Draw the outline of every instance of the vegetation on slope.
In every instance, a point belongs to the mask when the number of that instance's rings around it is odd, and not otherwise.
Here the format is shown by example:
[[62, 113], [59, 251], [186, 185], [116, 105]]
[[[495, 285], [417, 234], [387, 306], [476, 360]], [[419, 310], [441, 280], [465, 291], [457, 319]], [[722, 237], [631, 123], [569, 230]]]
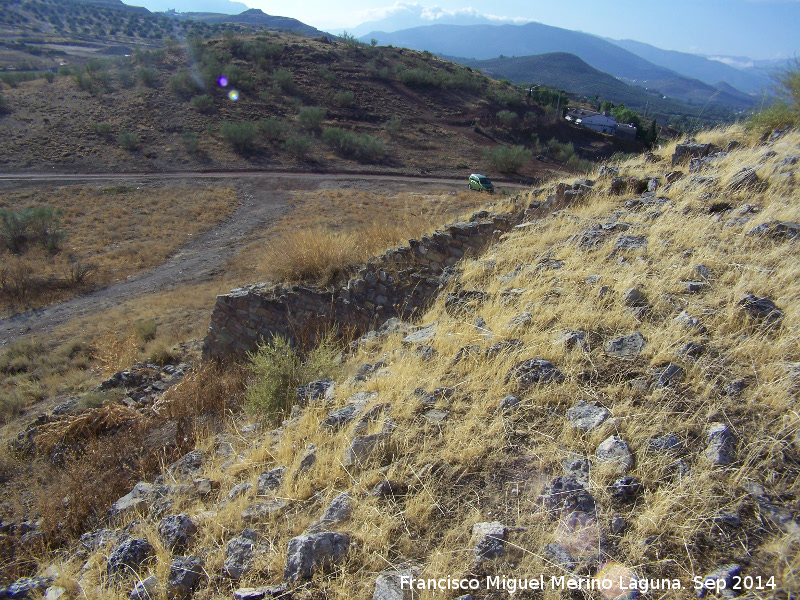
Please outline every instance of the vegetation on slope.
[[[419, 324], [436, 324], [430, 352], [418, 353], [396, 333], [364, 344], [341, 366], [352, 375], [363, 362], [373, 366], [358, 378], [337, 377], [334, 398], [298, 409], [273, 433], [197, 438], [207, 458], [198, 476], [220, 484], [208, 497], [174, 496], [169, 512], [193, 515], [199, 530], [184, 552], [204, 557], [204, 570], [196, 597], [228, 595], [232, 589], [282, 583], [289, 540], [310, 528], [337, 495], [348, 493], [352, 514], [325, 526], [351, 537], [347, 559], [293, 588], [297, 597], [372, 597], [377, 575], [390, 567], [415, 566], [424, 578], [500, 575], [510, 577], [592, 575], [608, 560], [641, 577], [679, 579], [684, 586], [673, 597], [695, 597], [691, 579], [733, 562], [767, 585], [757, 597], [789, 597], [796, 594], [800, 555], [795, 520], [800, 459], [796, 409], [799, 276], [795, 259], [796, 235], [749, 232], [762, 223], [800, 221], [790, 152], [800, 140], [795, 131], [774, 145], [744, 144], [707, 165], [703, 174], [664, 179], [674, 145], [658, 151], [658, 165], [637, 158], [621, 165], [622, 178], [659, 179], [658, 194], [642, 196], [603, 178], [582, 201], [505, 235], [488, 253], [465, 261], [450, 292], [480, 290], [460, 309], [443, 294]], [[588, 520], [558, 522], [539, 493], [577, 458], [588, 459], [587, 482], [595, 506]], [[105, 587], [105, 559], [94, 553], [88, 563], [65, 556], [56, 563], [63, 586], [81, 585], [86, 594], [123, 598], [133, 584]], [[164, 586], [173, 557], [155, 528], [160, 512], [117, 522], [151, 543], [157, 560], [140, 568], [139, 579], [153, 573]], [[243, 577], [234, 581], [222, 575], [226, 544], [248, 525], [262, 547]], [[505, 526], [503, 552], [476, 565], [472, 525], [494, 521]], [[279, 488], [263, 492], [273, 509], [245, 524], [241, 515], [253, 503], [260, 473], [286, 466]], [[336, 430], [320, 424], [331, 411], [347, 407], [352, 394], [363, 392], [369, 419]], [[584, 431], [569, 424], [568, 411], [582, 400], [611, 413], [596, 429]], [[547, 359], [564, 375], [526, 383], [510, 375], [524, 359]], [[620, 436], [632, 453], [630, 465], [602, 461], [597, 446], [612, 435]], [[345, 452], [356, 436], [374, 435], [383, 441], [376, 452], [348, 466]], [[624, 358], [613, 355], [609, 341], [637, 331], [645, 341], [640, 353]], [[719, 423], [728, 429], [730, 461], [715, 460], [708, 431]], [[750, 318], [742, 300], [751, 294], [771, 299], [782, 313]], [[169, 398], [180, 404], [200, 394], [194, 382]], [[723, 147], [738, 131], [708, 133], [704, 139]], [[743, 164], [754, 164], [754, 174], [743, 185], [740, 170]], [[252, 483], [252, 492], [227, 494], [241, 483]], [[676, 443], [665, 449], [653, 441], [672, 435]], [[553, 553], [550, 544], [559, 544], [573, 562]], [[623, 470], [637, 483], [618, 483]], [[564, 331], [583, 332], [583, 337], [563, 337]], [[519, 402], [499, 403], [512, 393]], [[536, 196], [518, 199], [526, 207]], [[224, 442], [234, 450], [215, 451]]]

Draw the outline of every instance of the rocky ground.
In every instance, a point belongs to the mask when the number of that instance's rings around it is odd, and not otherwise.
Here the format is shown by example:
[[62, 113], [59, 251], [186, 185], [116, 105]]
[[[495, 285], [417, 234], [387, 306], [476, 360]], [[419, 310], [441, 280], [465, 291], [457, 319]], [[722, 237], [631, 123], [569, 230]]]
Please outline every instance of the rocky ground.
[[[541, 215], [547, 193], [529, 193], [516, 201], [522, 222], [483, 254], [458, 264], [458, 275], [417, 324], [392, 320], [351, 347], [339, 376], [298, 388], [292, 413], [277, 427], [241, 415], [184, 448], [183, 455], [112, 503], [103, 522], [54, 554], [39, 553], [28, 575], [0, 589], [0, 597], [173, 598], [460, 598], [635, 597], [646, 586], [660, 597], [793, 598], [800, 592], [800, 495], [800, 421], [796, 408], [800, 377], [797, 245], [800, 234], [797, 194], [798, 132], [777, 132], [760, 143], [732, 129], [657, 152], [553, 189], [564, 207]], [[177, 395], [159, 395], [189, 366], [167, 372], [142, 365], [103, 384], [126, 390], [123, 402], [105, 411], [168, 412]], [[29, 514], [23, 522], [3, 523], [4, 540], [39, 537], [43, 515]], [[32, 452], [51, 422], [82, 417], [49, 415], [19, 439]], [[201, 376], [187, 372], [175, 390]]]

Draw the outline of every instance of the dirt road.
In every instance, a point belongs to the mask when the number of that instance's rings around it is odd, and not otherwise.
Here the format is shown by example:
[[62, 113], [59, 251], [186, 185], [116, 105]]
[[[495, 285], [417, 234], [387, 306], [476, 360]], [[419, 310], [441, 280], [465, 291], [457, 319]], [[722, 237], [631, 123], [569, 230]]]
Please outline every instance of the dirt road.
[[[125, 300], [170, 289], [186, 283], [206, 281], [214, 277], [235, 254], [250, 234], [289, 211], [289, 189], [344, 188], [395, 191], [415, 189], [465, 189], [466, 180], [385, 175], [227, 172], [221, 173], [197, 173], [137, 174], [0, 174], [0, 189], [24, 186], [116, 182], [122, 181], [159, 183], [166, 180], [194, 182], [205, 180], [233, 180], [241, 199], [235, 211], [226, 219], [181, 248], [163, 264], [147, 272], [76, 298], [0, 320], [0, 347], [12, 343], [27, 335], [46, 333], [76, 317], [87, 316], [111, 308]], [[507, 187], [523, 187], [518, 184], [501, 184]]]

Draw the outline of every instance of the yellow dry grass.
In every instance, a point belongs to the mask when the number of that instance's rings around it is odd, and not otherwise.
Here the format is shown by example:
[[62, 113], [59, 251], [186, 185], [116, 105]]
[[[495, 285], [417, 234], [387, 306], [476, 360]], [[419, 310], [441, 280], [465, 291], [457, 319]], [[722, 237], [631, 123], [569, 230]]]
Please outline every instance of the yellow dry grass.
[[[350, 374], [362, 363], [383, 359], [388, 366], [364, 383], [340, 380], [331, 405], [309, 407], [274, 433], [254, 440], [231, 431], [230, 437], [240, 458], [232, 464], [212, 455], [203, 475], [221, 483], [219, 496], [207, 502], [189, 501], [172, 508], [200, 516], [200, 533], [190, 551], [204, 552], [211, 581], [202, 597], [226, 597], [233, 589], [281, 582], [288, 540], [304, 531], [339, 492], [348, 491], [354, 502], [353, 519], [335, 527], [353, 538], [348, 560], [328, 574], [319, 574], [294, 593], [299, 597], [371, 598], [377, 573], [392, 566], [417, 565], [425, 577], [462, 577], [474, 572], [470, 534], [473, 523], [498, 520], [509, 527], [505, 556], [488, 563], [482, 573], [525, 578], [566, 574], [543, 555], [543, 547], [553, 540], [568, 546], [578, 560], [596, 555], [622, 563], [642, 577], [680, 579], [685, 587], [658, 597], [696, 598], [691, 579], [730, 561], [743, 564], [745, 574], [774, 581], [776, 589], [753, 590], [752, 598], [793, 597], [800, 592], [800, 539], [771, 525], [748, 490], [751, 484], [762, 485], [771, 501], [796, 506], [800, 417], [796, 405], [798, 381], [794, 366], [800, 359], [800, 282], [794, 241], [772, 241], [746, 235], [747, 228], [772, 219], [800, 221], [795, 183], [772, 181], [772, 170], [800, 141], [796, 132], [767, 159], [762, 146], [746, 145], [730, 154], [712, 174], [721, 182], [710, 188], [688, 176], [659, 194], [668, 201], [660, 206], [627, 211], [623, 204], [634, 195], [612, 196], [602, 181], [584, 202], [509, 235], [483, 255], [463, 263], [462, 287], [486, 290], [491, 298], [467, 313], [451, 317], [440, 298], [419, 324], [439, 323], [432, 345], [437, 354], [427, 362], [401, 344], [397, 334], [359, 352], [344, 365]], [[599, 443], [614, 433], [629, 444], [636, 460], [629, 474], [642, 481], [644, 491], [634, 503], [614, 504], [608, 487], [619, 476], [615, 469], [593, 463], [588, 489], [597, 501], [598, 527], [572, 533], [545, 514], [536, 499], [544, 483], [561, 473], [561, 461], [575, 455], [592, 458]], [[255, 482], [260, 472], [285, 464], [286, 478], [273, 496], [287, 500], [287, 507], [254, 524], [263, 545], [251, 572], [235, 584], [219, 576], [226, 542], [242, 530], [241, 512], [251, 500], [242, 497], [223, 506], [215, 504], [236, 482]], [[378, 392], [375, 401], [391, 403], [391, 455], [352, 468], [343, 465], [344, 452], [355, 434], [352, 424], [334, 434], [320, 427], [320, 420], [358, 390]], [[647, 237], [645, 249], [612, 253], [614, 234], [594, 249], [578, 249], [574, 236], [589, 226], [615, 219], [629, 224], [627, 234]], [[516, 361], [533, 357], [551, 360], [566, 376], [565, 383], [540, 385], [521, 390], [505, 378]], [[711, 422], [726, 422], [737, 433], [737, 461], [727, 466], [711, 465], [703, 456], [706, 432]], [[747, 293], [770, 297], [786, 314], [780, 326], [768, 330], [743, 317], [737, 303]], [[568, 426], [564, 413], [580, 400], [600, 403], [612, 416], [596, 431], [582, 433]], [[609, 339], [634, 331], [640, 331], [647, 342], [641, 356], [627, 361], [608, 356], [602, 348]], [[649, 439], [672, 432], [687, 445], [682, 458], [689, 471], [678, 477], [671, 457], [649, 451]], [[413, 391], [452, 387], [453, 395], [438, 399], [436, 408], [449, 411], [443, 423], [431, 423], [422, 415]], [[724, 186], [742, 165], [757, 164], [759, 177], [771, 184], [762, 191], [729, 191]], [[684, 368], [683, 380], [663, 389], [638, 384], [669, 362]], [[103, 564], [61, 563], [66, 581], [99, 581]], [[385, 479], [405, 482], [409, 491], [401, 497], [381, 500], [367, 493], [377, 483]], [[621, 292], [638, 285], [648, 298], [649, 313], [638, 315], [623, 304]], [[561, 332], [574, 329], [588, 332], [589, 350], [555, 344]], [[681, 282], [697, 279], [696, 264], [711, 268], [710, 287], [690, 294]], [[643, 177], [669, 168], [633, 160], [623, 165], [625, 175]], [[521, 345], [488, 360], [484, 353], [490, 344], [506, 339], [520, 339]], [[700, 319], [706, 331], [686, 329], [672, 319], [683, 310]], [[679, 356], [677, 350], [692, 340], [707, 349], [694, 361]], [[311, 443], [316, 447], [317, 461], [307, 472], [298, 472], [300, 459]], [[739, 398], [723, 394], [724, 384], [742, 378], [748, 383]], [[719, 523], [719, 511], [736, 511], [743, 524], [735, 529]], [[498, 412], [498, 402], [512, 392], [522, 401], [514, 411]], [[477, 345], [481, 351], [455, 363], [453, 357], [466, 345]], [[732, 213], [709, 213], [708, 206], [717, 201], [731, 202]], [[511, 319], [526, 310], [532, 318], [522, 329], [511, 328]], [[616, 514], [627, 522], [625, 531], [612, 535], [609, 524]], [[151, 570], [162, 577], [167, 559], [159, 549], [159, 563]], [[474, 323], [480, 316], [493, 335], [491, 342]], [[546, 590], [541, 598], [571, 597], [566, 591]], [[745, 204], [760, 206], [758, 214], [737, 215]], [[102, 587], [88, 586], [87, 597], [102, 597]], [[710, 134], [722, 140], [738, 135], [736, 130]], [[370, 434], [385, 426], [382, 418], [367, 427]], [[421, 599], [444, 597], [438, 592], [422, 592]], [[198, 442], [210, 454], [213, 438]], [[729, 222], [736, 215], [750, 218], [746, 223]], [[601, 284], [613, 291], [598, 299]], [[596, 285], [586, 282], [588, 275], [600, 275]], [[156, 545], [153, 530], [143, 532]]]
[[[0, 201], [0, 209], [23, 210], [30, 207], [47, 206], [61, 213], [59, 219], [65, 238], [60, 252], [51, 257], [36, 248], [16, 258], [2, 250], [3, 259], [21, 263], [16, 270], [26, 267], [31, 270], [30, 279], [41, 282], [38, 291], [33, 285], [25, 298], [18, 300], [1, 296], [0, 310], [17, 312], [22, 309], [38, 307], [83, 293], [89, 288], [107, 285], [163, 263], [176, 249], [229, 216], [238, 202], [235, 190], [223, 187], [165, 187], [118, 185], [106, 187], [75, 186], [52, 189], [35, 189], [4, 193]], [[85, 283], [70, 285], [71, 273], [79, 265], [89, 271]]]

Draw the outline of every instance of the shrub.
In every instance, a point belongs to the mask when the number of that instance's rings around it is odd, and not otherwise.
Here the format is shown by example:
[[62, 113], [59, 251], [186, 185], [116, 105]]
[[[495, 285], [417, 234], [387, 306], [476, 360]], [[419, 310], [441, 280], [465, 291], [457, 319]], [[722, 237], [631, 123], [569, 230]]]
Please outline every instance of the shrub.
[[226, 142], [232, 146], [235, 151], [242, 153], [250, 152], [254, 149], [257, 133], [256, 126], [250, 122], [239, 122], [235, 123], [225, 122], [220, 129], [221, 134]]
[[279, 142], [285, 139], [287, 126], [284, 120], [272, 117], [267, 119], [262, 119], [258, 124], [259, 131], [269, 142]]
[[300, 127], [309, 131], [316, 132], [320, 131], [323, 122], [326, 117], [327, 112], [324, 108], [316, 107], [304, 107], [300, 109], [297, 118], [297, 122]]
[[140, 67], [137, 71], [137, 78], [140, 84], [147, 87], [155, 87], [157, 83], [158, 79], [158, 75], [155, 69], [147, 67]]
[[0, 95], [0, 114], [6, 114], [11, 112], [11, 108], [10, 105], [5, 97], [1, 94]]
[[125, 89], [131, 89], [135, 84], [135, 78], [131, 71], [124, 69], [119, 71], [117, 75], [117, 79], [121, 87]]
[[280, 68], [273, 72], [272, 77], [275, 85], [284, 92], [291, 92], [294, 88], [294, 78], [291, 72], [284, 68]]
[[571, 142], [563, 143], [559, 142], [554, 138], [547, 143], [552, 157], [560, 161], [565, 162], [569, 160], [575, 153], [573, 144]]
[[134, 333], [141, 344], [155, 339], [157, 331], [157, 323], [152, 319], [148, 319], [139, 321], [134, 324]]
[[775, 83], [774, 89], [776, 96], [773, 102], [767, 107], [751, 116], [747, 125], [750, 130], [764, 132], [787, 127], [800, 127], [800, 60], [795, 59], [794, 65], [773, 75]]
[[118, 138], [118, 142], [121, 147], [126, 150], [131, 151], [135, 151], [139, 149], [140, 145], [138, 137], [134, 134], [126, 130], [120, 132]]
[[182, 143], [184, 148], [187, 153], [192, 154], [199, 152], [200, 146], [199, 140], [196, 134], [192, 132], [184, 132], [182, 135]]
[[497, 117], [503, 125], [507, 127], [511, 125], [517, 118], [517, 114], [513, 112], [506, 110], [502, 110], [497, 113]]
[[201, 82], [197, 81], [193, 75], [186, 69], [182, 69], [179, 73], [170, 78], [168, 85], [168, 89], [179, 97], [187, 100], [203, 89]]
[[284, 337], [276, 336], [269, 343], [260, 345], [256, 351], [247, 354], [253, 376], [246, 391], [245, 406], [249, 412], [260, 415], [271, 421], [279, 421], [296, 401], [296, 388], [316, 379], [336, 376], [339, 369], [336, 358], [339, 350], [330, 337], [326, 337], [303, 358]]
[[399, 116], [395, 116], [391, 117], [384, 126], [384, 130], [392, 136], [396, 136], [400, 131], [402, 127], [402, 120]]
[[342, 156], [354, 159], [360, 162], [376, 162], [382, 160], [386, 154], [386, 148], [382, 141], [375, 137], [367, 134], [358, 135], [352, 132], [339, 128], [328, 128], [323, 133], [322, 137], [324, 142], [331, 147]]
[[113, 132], [113, 126], [109, 123], [94, 123], [93, 128], [96, 134], [105, 137], [109, 137]]
[[352, 91], [347, 90], [343, 90], [338, 92], [334, 95], [334, 102], [337, 106], [344, 107], [351, 107], [354, 103], [355, 97]]
[[48, 206], [40, 206], [19, 211], [8, 209], [0, 209], [0, 221], [2, 225], [1, 235], [8, 250], [14, 253], [22, 252], [28, 245], [39, 243], [50, 253], [57, 252], [64, 237], [58, 218], [62, 213]]
[[192, 107], [202, 113], [209, 113], [213, 110], [214, 106], [213, 98], [208, 94], [204, 94], [199, 96], [192, 98], [191, 103]]
[[405, 85], [409, 87], [422, 88], [441, 88], [444, 84], [444, 79], [441, 73], [428, 68], [414, 68], [401, 71], [398, 75], [398, 80]]
[[299, 160], [305, 160], [309, 155], [311, 147], [311, 142], [309, 138], [301, 135], [296, 135], [288, 138], [285, 143], [285, 148], [290, 155]]
[[572, 168], [580, 172], [585, 173], [589, 173], [594, 169], [595, 165], [591, 161], [584, 159], [579, 158], [577, 155], [572, 155], [567, 161], [567, 165]]
[[491, 150], [485, 149], [484, 154], [492, 166], [499, 171], [505, 173], [516, 173], [531, 157], [531, 152], [520, 146], [499, 146]]

